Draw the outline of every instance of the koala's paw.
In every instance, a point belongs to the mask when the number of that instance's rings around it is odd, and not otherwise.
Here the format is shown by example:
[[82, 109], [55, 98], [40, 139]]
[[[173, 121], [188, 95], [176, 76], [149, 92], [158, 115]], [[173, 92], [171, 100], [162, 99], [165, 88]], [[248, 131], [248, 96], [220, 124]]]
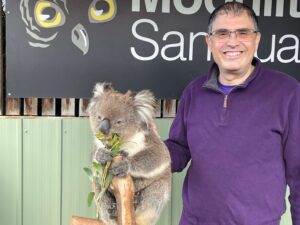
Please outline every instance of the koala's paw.
[[117, 214], [117, 207], [116, 203], [112, 203], [109, 207], [108, 210], [109, 218], [112, 219], [117, 219], [118, 215]]
[[110, 172], [115, 176], [118, 176], [123, 177], [127, 175], [128, 174], [129, 166], [128, 161], [126, 160], [121, 160], [123, 161], [113, 163], [110, 168]]
[[118, 154], [121, 156], [123, 157], [121, 158], [125, 158], [128, 157], [128, 153], [125, 151], [124, 150], [120, 150]]
[[97, 150], [95, 156], [96, 160], [99, 162], [103, 163], [103, 164], [107, 162], [112, 160], [111, 152], [108, 150], [104, 148], [101, 148]]
[[139, 192], [135, 192], [134, 199], [134, 207], [135, 209], [139, 206], [142, 201], [142, 195], [141, 191], [137, 191]]

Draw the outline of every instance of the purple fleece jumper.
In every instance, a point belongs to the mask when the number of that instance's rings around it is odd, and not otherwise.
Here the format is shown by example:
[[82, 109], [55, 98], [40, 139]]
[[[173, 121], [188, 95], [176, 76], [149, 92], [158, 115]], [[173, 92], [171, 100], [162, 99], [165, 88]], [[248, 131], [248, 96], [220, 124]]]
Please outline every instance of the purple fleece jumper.
[[215, 63], [207, 76], [200, 77], [191, 82], [183, 92], [176, 117], [171, 127], [169, 137], [165, 142], [170, 152], [173, 172], [182, 171], [190, 161], [190, 164], [184, 181], [183, 192], [183, 211], [179, 225], [279, 225], [281, 216], [285, 211], [285, 198], [286, 184], [290, 186], [291, 193], [289, 198], [291, 206], [293, 225], [300, 225], [300, 85], [296, 80], [285, 74], [270, 69], [264, 68], [258, 59], [254, 59], [255, 70], [243, 84], [236, 87], [227, 95], [223, 94], [217, 83], [218, 69]]

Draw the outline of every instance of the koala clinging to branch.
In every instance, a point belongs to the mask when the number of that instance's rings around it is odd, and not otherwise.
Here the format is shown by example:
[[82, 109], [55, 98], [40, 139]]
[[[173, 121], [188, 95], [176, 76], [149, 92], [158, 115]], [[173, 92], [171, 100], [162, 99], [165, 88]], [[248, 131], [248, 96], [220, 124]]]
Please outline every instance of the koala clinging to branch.
[[[94, 95], [90, 102], [88, 110], [89, 112], [91, 128], [94, 134], [101, 132], [107, 135], [115, 133], [120, 134], [122, 161], [112, 164], [110, 170], [111, 173], [116, 176], [123, 176], [130, 175], [133, 180], [135, 188], [135, 195], [134, 200], [136, 225], [152, 225], [156, 223], [162, 210], [169, 198], [171, 191], [171, 179], [170, 158], [169, 153], [165, 145], [151, 129], [155, 108], [155, 99], [151, 92], [145, 90], [134, 94], [129, 91], [123, 94], [116, 91], [107, 83], [97, 83], [94, 89]], [[100, 208], [100, 219], [106, 224], [113, 225], [117, 224], [117, 215], [116, 202], [114, 197], [108, 190], [101, 200]], [[112, 159], [111, 152], [105, 148], [102, 142], [95, 138], [93, 156], [96, 161], [104, 163]]]

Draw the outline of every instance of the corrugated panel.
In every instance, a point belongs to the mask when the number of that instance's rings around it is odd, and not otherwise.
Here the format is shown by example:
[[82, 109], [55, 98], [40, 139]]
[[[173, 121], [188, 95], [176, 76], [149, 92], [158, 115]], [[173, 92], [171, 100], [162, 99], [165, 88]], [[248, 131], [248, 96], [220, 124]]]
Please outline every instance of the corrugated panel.
[[[0, 183], [0, 224], [7, 225], [69, 225], [71, 216], [74, 215], [95, 218], [95, 210], [87, 206], [86, 201], [86, 197], [91, 188], [91, 186], [85, 174], [82, 169], [89, 164], [92, 141], [92, 136], [87, 118], [62, 118], [48, 119], [44, 118], [38, 119], [10, 119], [0, 118]], [[185, 172], [178, 174], [173, 174], [173, 183], [171, 200], [161, 216], [158, 225], [174, 225], [178, 224], [182, 208], [181, 203], [181, 198], [182, 182], [184, 178]], [[173, 119], [157, 119], [157, 128], [163, 140], [167, 137], [169, 129]], [[288, 203], [287, 212], [282, 218], [281, 225], [292, 225]]]
[[95, 209], [87, 207], [87, 197], [92, 188], [91, 184], [83, 169], [85, 167], [89, 167], [91, 162], [92, 140], [93, 137], [89, 127], [89, 123], [87, 119], [63, 119], [63, 136], [62, 181], [62, 224], [66, 225], [70, 224], [70, 219], [72, 215], [82, 216], [83, 217], [96, 218]]
[[0, 225], [21, 225], [21, 208], [22, 204], [21, 199], [21, 166], [22, 148], [21, 119], [0, 119]]
[[24, 119], [23, 124], [23, 207], [23, 225], [60, 225], [61, 197], [61, 125], [61, 119]]

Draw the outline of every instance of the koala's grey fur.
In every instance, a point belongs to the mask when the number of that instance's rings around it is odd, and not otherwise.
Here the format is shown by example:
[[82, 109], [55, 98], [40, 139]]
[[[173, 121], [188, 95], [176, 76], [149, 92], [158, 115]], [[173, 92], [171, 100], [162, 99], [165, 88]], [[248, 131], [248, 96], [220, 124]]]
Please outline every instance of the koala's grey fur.
[[[123, 176], [129, 174], [133, 179], [135, 187], [135, 215], [137, 225], [152, 225], [156, 223], [162, 210], [169, 198], [171, 191], [171, 179], [170, 158], [168, 150], [164, 144], [151, 128], [155, 111], [155, 99], [151, 92], [146, 90], [134, 94], [129, 91], [124, 94], [118, 92], [113, 89], [110, 84], [104, 83], [97, 83], [94, 89], [94, 95], [90, 102], [88, 110], [92, 132], [95, 134], [101, 132], [109, 134], [116, 133], [120, 135], [122, 142], [121, 147], [123, 159], [121, 162], [112, 164], [110, 172], [118, 176]], [[117, 225], [116, 214], [116, 205], [114, 197], [108, 191], [101, 201], [100, 218], [105, 224], [112, 225]], [[93, 160], [104, 162], [111, 159], [103, 144], [95, 137], [94, 145]]]

